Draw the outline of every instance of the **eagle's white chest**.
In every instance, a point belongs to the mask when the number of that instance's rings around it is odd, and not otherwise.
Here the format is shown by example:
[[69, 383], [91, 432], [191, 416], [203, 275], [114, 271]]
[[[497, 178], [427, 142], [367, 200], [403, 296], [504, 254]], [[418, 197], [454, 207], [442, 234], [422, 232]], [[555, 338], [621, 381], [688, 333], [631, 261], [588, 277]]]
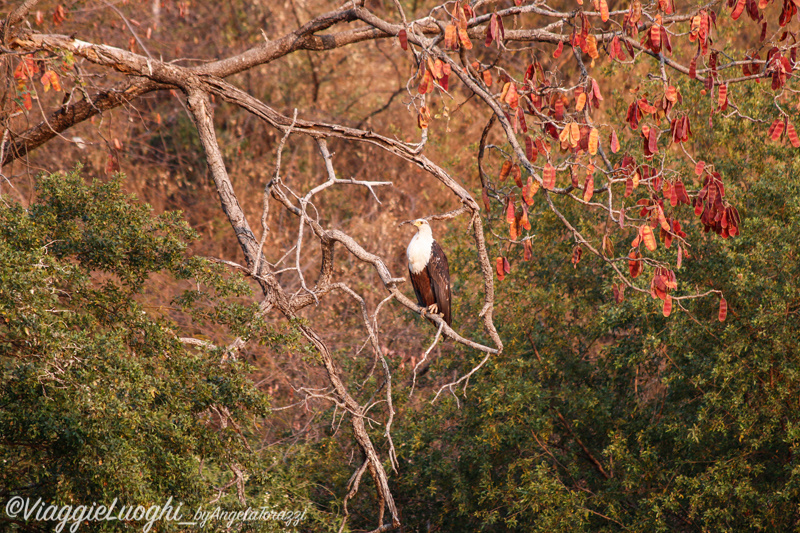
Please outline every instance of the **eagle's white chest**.
[[432, 250], [433, 238], [429, 228], [426, 233], [422, 227], [419, 232], [413, 237], [407, 249], [408, 262], [410, 271], [414, 274], [421, 272], [427, 265], [431, 256]]

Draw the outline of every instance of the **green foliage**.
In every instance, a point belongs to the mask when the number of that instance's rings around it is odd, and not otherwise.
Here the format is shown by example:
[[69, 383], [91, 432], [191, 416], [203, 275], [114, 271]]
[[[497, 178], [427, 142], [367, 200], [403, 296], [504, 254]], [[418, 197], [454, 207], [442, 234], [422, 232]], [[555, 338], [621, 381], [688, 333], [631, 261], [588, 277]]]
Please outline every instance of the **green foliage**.
[[[800, 328], [800, 261], [796, 227], [800, 227], [800, 165], [791, 148], [762, 140], [764, 132], [740, 120], [716, 117], [716, 129], [693, 139], [705, 159], [722, 173], [729, 196], [743, 214], [742, 236], [726, 240], [701, 232], [691, 213], [684, 213], [692, 256], [678, 272], [678, 296], [713, 289], [723, 290], [730, 308], [726, 323], [717, 322], [718, 296], [681, 301], [668, 319], [661, 316], [660, 301], [628, 292], [622, 305], [613, 302], [609, 270], [586, 256], [574, 269], [569, 262], [569, 243], [553, 244], [559, 229], [552, 216], [534, 216], [533, 262], [512, 256], [513, 272], [498, 287], [497, 323], [506, 345], [505, 354], [490, 361], [456, 408], [454, 400], [439, 402], [402, 428], [394, 439], [411, 443], [401, 454], [401, 475], [394, 489], [412, 531], [788, 531], [800, 528], [800, 430], [800, 355], [796, 342]], [[468, 256], [457, 252], [451, 262], [461, 280], [475, 278]], [[459, 317], [480, 310], [478, 296], [461, 293]], [[460, 351], [444, 363], [463, 372], [477, 361]], [[751, 110], [760, 104], [760, 96], [742, 91], [737, 102]], [[651, 273], [647, 268], [639, 285], [646, 287]], [[625, 253], [627, 242], [617, 244], [618, 256]]]
[[[13, 496], [40, 498], [49, 504], [90, 505], [118, 500], [120, 505], [161, 505], [170, 497], [183, 502], [189, 519], [198, 505], [209, 503], [232, 478], [232, 464], [249, 475], [243, 489], [249, 505], [301, 511], [308, 507], [307, 482], [280, 455], [259, 449], [259, 420], [270, 415], [267, 398], [247, 377], [253, 368], [240, 360], [221, 361], [218, 351], [186, 347], [179, 339], [178, 325], [137, 301], [150, 276], [159, 273], [176, 280], [194, 278], [197, 288], [181, 300], [187, 310], [202, 303], [208, 320], [227, 326], [235, 334], [261, 334], [264, 324], [252, 324], [252, 310], [231, 299], [250, 291], [241, 278], [226, 276], [207, 261], [186, 257], [186, 241], [195, 235], [176, 212], [153, 217], [149, 207], [120, 192], [120, 180], [86, 185], [77, 172], [40, 178], [37, 202], [26, 209], [4, 198], [0, 207], [0, 464], [0, 496], [4, 502]], [[216, 504], [232, 510], [241, 508], [235, 484]], [[252, 522], [246, 527], [261, 530], [284, 530], [282, 522]], [[86, 524], [81, 529], [124, 529], [124, 523]], [[320, 521], [320, 513], [310, 508], [303, 526]], [[176, 523], [162, 522], [159, 531], [177, 528]], [[40, 527], [46, 524], [29, 523], [26, 527]], [[0, 523], [10, 523], [4, 513]]]

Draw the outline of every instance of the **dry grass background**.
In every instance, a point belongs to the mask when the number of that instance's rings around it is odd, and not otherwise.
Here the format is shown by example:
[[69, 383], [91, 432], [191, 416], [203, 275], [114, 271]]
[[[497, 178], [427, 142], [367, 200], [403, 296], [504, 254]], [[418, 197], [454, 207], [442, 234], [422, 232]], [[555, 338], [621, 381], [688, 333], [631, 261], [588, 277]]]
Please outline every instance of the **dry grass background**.
[[[191, 245], [191, 253], [243, 263], [243, 256], [221, 208], [182, 94], [162, 90], [76, 126], [3, 170], [9, 179], [0, 192], [30, 203], [37, 173], [67, 171], [82, 163], [87, 178], [109, 179], [116, 166], [127, 176], [123, 188], [152, 206], [155, 213], [179, 209], [201, 237]], [[57, 2], [41, 2], [44, 22], [34, 29], [66, 34], [188, 64], [218, 59], [242, 51], [265, 37], [277, 38], [314, 16], [339, 6], [333, 1], [176, 2], [168, 0], [129, 0], [114, 4], [66, 2], [67, 19], [55, 28], [52, 18]], [[421, 138], [406, 84], [415, 71], [409, 54], [403, 52], [396, 40], [378, 40], [324, 53], [299, 52], [233, 77], [229, 80], [288, 116], [297, 108], [299, 117], [361, 127], [409, 141]], [[390, 181], [394, 186], [377, 188], [379, 204], [364, 187], [342, 186], [322, 192], [314, 203], [325, 226], [345, 231], [371, 252], [383, 256], [394, 276], [407, 276], [405, 248], [413, 235], [412, 226], [398, 226], [402, 221], [448, 211], [459, 207], [447, 189], [422, 171], [370, 145], [333, 141], [329, 143], [338, 177]], [[261, 121], [225, 103], [215, 102], [215, 125], [230, 177], [252, 227], [260, 234], [264, 184], [273, 176], [280, 134]], [[452, 99], [433, 98], [432, 113], [442, 115], [432, 125], [426, 154], [473, 192], [479, 191], [475, 143], [488, 118], [458, 85], [451, 89]], [[362, 369], [351, 378], [360, 384], [372, 358], [369, 348], [361, 350], [366, 338], [359, 306], [339, 291], [303, 311], [345, 365]], [[252, 378], [281, 405], [296, 401], [295, 387], [326, 387], [327, 381], [318, 365], [301, 353], [283, 352], [250, 341], [243, 354], [259, 368]], [[428, 323], [391, 304], [381, 312], [379, 324], [383, 348], [399, 377], [406, 376], [436, 332]], [[305, 192], [326, 179], [322, 160], [312, 140], [294, 134], [285, 145], [281, 175], [296, 192]], [[232, 340], [226, 331], [209, 331], [169, 307], [169, 301], [187, 287], [155, 274], [141, 298], [155, 312], [167, 312], [191, 335], [222, 343]], [[364, 296], [371, 311], [386, 295], [372, 269], [340, 249], [336, 255], [336, 276]], [[294, 246], [298, 221], [272, 201], [270, 207], [265, 257], [274, 262]], [[114, 75], [78, 60], [75, 71], [63, 74], [63, 85], [80, 99], [74, 77], [79, 72], [89, 88], [107, 86]], [[291, 428], [313, 438], [319, 428], [308, 423], [315, 413], [300, 408], [282, 412], [273, 429], [277, 435]], [[11, 120], [17, 132], [42, 121], [42, 111], [57, 106], [64, 93], [42, 92], [40, 86], [33, 110]], [[314, 282], [320, 254], [314, 242], [306, 242], [302, 266], [307, 280]], [[467, 219], [434, 223], [435, 237], [444, 241], [451, 232], [468, 232]], [[10, 75], [2, 96], [6, 112], [19, 110], [13, 102], [13, 79]], [[280, 278], [289, 288], [301, 289], [296, 275], [289, 271]], [[393, 9], [392, 2], [369, 2], [372, 10]], [[145, 47], [132, 38], [129, 23]], [[404, 291], [414, 297], [409, 282]]]

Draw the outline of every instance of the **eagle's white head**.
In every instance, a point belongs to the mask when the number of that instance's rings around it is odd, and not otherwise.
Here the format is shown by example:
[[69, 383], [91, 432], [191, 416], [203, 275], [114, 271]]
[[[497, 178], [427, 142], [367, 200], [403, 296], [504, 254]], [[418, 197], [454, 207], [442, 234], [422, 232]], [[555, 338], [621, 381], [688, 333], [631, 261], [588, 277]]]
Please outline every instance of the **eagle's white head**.
[[432, 234], [430, 226], [427, 220], [423, 219], [416, 219], [411, 223], [418, 228], [418, 232], [423, 234], [427, 233], [428, 234]]
[[426, 267], [430, 259], [433, 241], [432, 231], [427, 221], [423, 219], [417, 219], [411, 223], [418, 228], [418, 232], [412, 239], [408, 247], [407, 252], [409, 267], [412, 273], [417, 273]]

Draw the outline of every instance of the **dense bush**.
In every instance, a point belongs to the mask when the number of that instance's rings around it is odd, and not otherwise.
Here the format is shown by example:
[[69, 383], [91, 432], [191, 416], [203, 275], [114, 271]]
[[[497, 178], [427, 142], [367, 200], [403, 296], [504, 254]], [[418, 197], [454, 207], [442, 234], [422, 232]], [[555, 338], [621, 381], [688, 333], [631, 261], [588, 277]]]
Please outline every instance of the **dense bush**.
[[[426, 409], [423, 417], [407, 417], [401, 440], [408, 443], [398, 484], [406, 520], [417, 531], [788, 531], [800, 528], [800, 459], [796, 453], [800, 440], [800, 355], [796, 341], [800, 332], [799, 250], [796, 235], [800, 222], [800, 169], [792, 148], [752, 141], [764, 133], [741, 123], [722, 121], [715, 137], [701, 137], [727, 181], [728, 193], [744, 200], [742, 236], [724, 240], [690, 225], [691, 257], [681, 268], [678, 295], [709, 288], [723, 290], [730, 308], [726, 322], [717, 321], [718, 296], [682, 301], [668, 319], [661, 315], [661, 302], [629, 291], [621, 305], [614, 302], [608, 269], [586, 258], [574, 268], [568, 259], [570, 242], [557, 243], [545, 237], [559, 233], [553, 217], [533, 217], [535, 262], [513, 261], [514, 270], [499, 286], [498, 320], [507, 348], [467, 390], [459, 409], [454, 401], [441, 401]], [[460, 352], [444, 363], [463, 370], [476, 361]], [[457, 262], [462, 278], [471, 276], [469, 262]], [[618, 255], [626, 254], [625, 243], [617, 243]]]
[[[116, 498], [119, 505], [164, 505], [169, 497], [184, 503], [183, 516], [190, 520], [198, 505], [209, 506], [220, 488], [236, 480], [235, 469], [248, 473], [236, 490], [226, 491], [216, 504], [231, 510], [262, 507], [302, 511], [309, 506], [302, 473], [291, 472], [290, 461], [304, 461], [302, 448], [280, 453], [261, 447], [257, 422], [269, 416], [268, 398], [248, 377], [254, 368], [238, 359], [224, 358], [222, 350], [190, 348], [179, 340], [181, 327], [169, 318], [170, 302], [158, 308], [138, 302], [150, 276], [159, 273], [176, 283], [192, 277], [195, 284], [179, 302], [199, 321], [238, 334], [254, 334], [253, 310], [237, 304], [233, 297], [250, 291], [240, 278], [227, 276], [212, 264], [186, 255], [186, 243], [194, 234], [175, 212], [153, 217], [149, 208], [120, 193], [120, 180], [85, 185], [77, 171], [68, 175], [42, 176], [39, 181], [38, 201], [25, 209], [5, 198], [0, 207], [0, 363], [0, 498], [5, 503], [15, 496], [57, 505], [111, 504]], [[53, 530], [44, 522], [12, 520], [3, 512], [0, 522], [34, 530]], [[259, 530], [283, 530], [283, 524], [266, 521], [245, 524]], [[80, 529], [127, 527], [120, 522], [89, 523]], [[316, 524], [321, 514], [310, 508], [306, 524]], [[177, 528], [175, 523], [161, 521], [158, 530]], [[268, 332], [263, 328], [257, 331], [269, 343]]]

